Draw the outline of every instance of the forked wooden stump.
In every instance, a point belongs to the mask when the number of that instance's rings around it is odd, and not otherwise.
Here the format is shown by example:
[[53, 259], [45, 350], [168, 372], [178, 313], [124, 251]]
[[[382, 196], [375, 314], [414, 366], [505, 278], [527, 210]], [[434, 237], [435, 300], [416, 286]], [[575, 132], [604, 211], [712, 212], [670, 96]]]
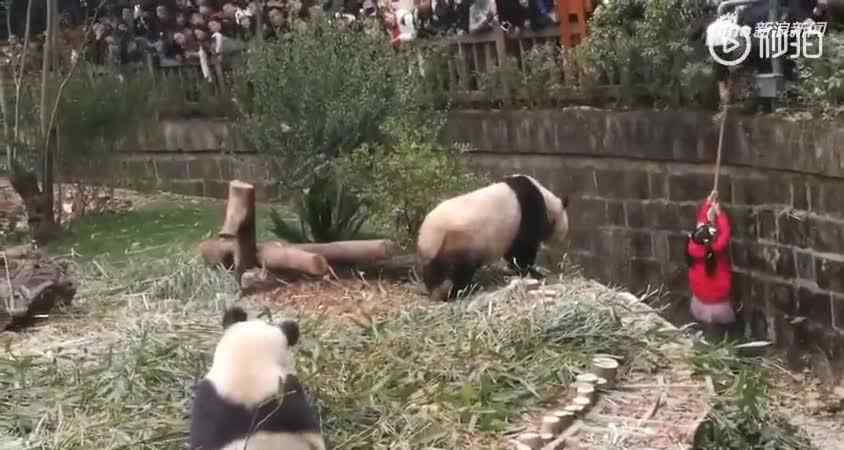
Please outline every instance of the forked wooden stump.
[[244, 272], [258, 265], [256, 234], [256, 210], [255, 187], [251, 184], [236, 180], [232, 180], [229, 184], [229, 190], [224, 223], [218, 235], [225, 240], [233, 240], [235, 244], [233, 263], [238, 283]]

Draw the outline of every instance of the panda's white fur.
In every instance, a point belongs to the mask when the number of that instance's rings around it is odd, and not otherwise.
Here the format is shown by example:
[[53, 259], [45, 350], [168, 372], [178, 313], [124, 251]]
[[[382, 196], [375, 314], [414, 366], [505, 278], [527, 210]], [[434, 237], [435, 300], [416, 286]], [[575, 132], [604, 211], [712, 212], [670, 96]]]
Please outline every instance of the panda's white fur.
[[289, 319], [276, 326], [260, 319], [247, 320], [245, 311], [236, 307], [226, 311], [223, 321], [225, 332], [216, 347], [211, 368], [202, 381], [197, 385], [191, 419], [190, 450], [241, 450], [245, 448], [252, 450], [325, 450], [325, 444], [321, 434], [319, 420], [305, 397], [303, 389], [296, 376], [295, 362], [290, 348], [298, 343], [299, 335], [298, 324]]
[[512, 268], [523, 274], [534, 273], [532, 267], [541, 243], [562, 240], [568, 235], [569, 224], [567, 211], [568, 199], [558, 197], [531, 176], [515, 174], [506, 177], [500, 182], [443, 201], [427, 214], [419, 230], [417, 242], [417, 258], [425, 284], [432, 297], [441, 300], [468, 286], [478, 268], [503, 257]]

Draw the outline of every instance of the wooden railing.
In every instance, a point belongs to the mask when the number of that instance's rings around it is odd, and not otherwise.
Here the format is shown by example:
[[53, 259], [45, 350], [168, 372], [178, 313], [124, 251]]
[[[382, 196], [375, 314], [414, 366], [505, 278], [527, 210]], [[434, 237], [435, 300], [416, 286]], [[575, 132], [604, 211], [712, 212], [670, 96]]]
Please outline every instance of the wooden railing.
[[[472, 104], [490, 102], [508, 103], [513, 100], [509, 88], [493, 89], [485, 88], [483, 80], [488, 75], [506, 65], [512, 70], [515, 66], [516, 73], [524, 73], [526, 68], [525, 55], [532, 49], [541, 45], [552, 45], [559, 49], [560, 31], [559, 25], [551, 25], [537, 32], [526, 30], [514, 35], [497, 28], [487, 32], [448, 37], [443, 41], [432, 42], [420, 39], [402, 49], [408, 51], [416, 51], [427, 45], [445, 46], [447, 63], [443, 69], [447, 71], [447, 91], [456, 104]], [[231, 98], [230, 90], [234, 65], [231, 60], [221, 63], [209, 60], [212, 78], [210, 83], [204, 77], [198, 61], [172, 66], [162, 66], [154, 63], [150, 55], [144, 67], [120, 68], [123, 73], [145, 71], [161, 82], [161, 88], [171, 89], [172, 107], [165, 106], [166, 114], [179, 114], [179, 109], [187, 109], [187, 115], [193, 110], [201, 114], [212, 114], [211, 111], [203, 112], [210, 103], [214, 105], [210, 108], [216, 115]], [[572, 101], [580, 94], [572, 92]]]
[[560, 32], [558, 26], [552, 26], [538, 32], [524, 31], [516, 35], [510, 35], [499, 29], [483, 33], [459, 36], [448, 38], [448, 56], [449, 90], [458, 99], [475, 97], [482, 92], [482, 85], [481, 78], [483, 74], [488, 74], [498, 66], [508, 64], [513, 60], [518, 64], [520, 70], [524, 70], [524, 56], [528, 50], [538, 45], [550, 44], [559, 45]]
[[[445, 38], [448, 77], [448, 91], [453, 100], [458, 103], [474, 103], [487, 100], [494, 101], [507, 101], [508, 97], [506, 90], [491, 92], [483, 87], [483, 78], [502, 65], [509, 64], [518, 64], [517, 70], [524, 71], [525, 67], [524, 55], [531, 49], [537, 46], [550, 44], [559, 47], [559, 26], [553, 25], [537, 32], [527, 30], [515, 35], [508, 34], [497, 28], [491, 31]], [[210, 63], [213, 81], [210, 85], [204, 80], [199, 64], [194, 62], [175, 66], [164, 66], [150, 67], [151, 72], [155, 73], [157, 78], [166, 79], [182, 85], [188, 102], [199, 102], [201, 95], [211, 93], [227, 95], [231, 69], [231, 64]], [[441, 45], [442, 41], [434, 43], [419, 40], [404, 48], [413, 51], [430, 44]]]

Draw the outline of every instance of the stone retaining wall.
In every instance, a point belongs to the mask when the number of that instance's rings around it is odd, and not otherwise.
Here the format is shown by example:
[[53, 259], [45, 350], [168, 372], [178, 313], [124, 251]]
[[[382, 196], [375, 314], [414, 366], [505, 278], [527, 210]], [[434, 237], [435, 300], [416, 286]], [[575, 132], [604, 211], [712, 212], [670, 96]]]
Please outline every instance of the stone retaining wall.
[[[718, 128], [711, 115], [691, 112], [609, 112], [579, 107], [561, 111], [517, 112], [466, 111], [453, 114], [449, 123], [448, 139], [473, 142], [480, 151], [471, 156], [478, 166], [500, 175], [516, 171], [533, 174], [560, 193], [572, 193], [573, 254], [588, 275], [606, 283], [619, 283], [639, 292], [663, 285], [675, 294], [680, 314], [688, 306], [684, 232], [693, 228], [697, 208], [712, 188]], [[775, 340], [799, 357], [812, 344], [819, 344], [835, 367], [844, 368], [844, 181], [844, 124], [795, 123], [773, 118], [744, 118], [731, 116], [725, 129], [723, 165], [718, 190], [733, 227], [731, 253], [735, 267], [734, 296], [744, 304], [742, 314], [754, 336]]]

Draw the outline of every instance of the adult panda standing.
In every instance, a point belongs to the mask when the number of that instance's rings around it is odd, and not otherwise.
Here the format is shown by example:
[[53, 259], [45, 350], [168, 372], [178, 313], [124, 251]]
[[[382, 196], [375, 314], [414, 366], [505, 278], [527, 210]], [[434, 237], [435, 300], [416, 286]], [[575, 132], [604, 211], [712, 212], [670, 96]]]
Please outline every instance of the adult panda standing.
[[192, 407], [189, 450], [325, 450], [326, 446], [321, 432], [319, 419], [308, 401], [296, 375], [294, 360], [290, 348], [298, 343], [300, 331], [297, 322], [288, 319], [276, 326], [259, 319], [248, 320], [245, 311], [237, 306], [224, 312], [223, 322], [224, 334], [216, 346], [211, 369], [196, 388]]
[[428, 213], [420, 227], [417, 243], [417, 262], [424, 282], [433, 300], [447, 300], [470, 284], [478, 268], [504, 257], [509, 266], [522, 276], [529, 273], [539, 276], [533, 268], [540, 245], [545, 242], [562, 241], [568, 233], [567, 197], [560, 199], [531, 176], [515, 174], [506, 177], [501, 181], [462, 195], [445, 200]]

